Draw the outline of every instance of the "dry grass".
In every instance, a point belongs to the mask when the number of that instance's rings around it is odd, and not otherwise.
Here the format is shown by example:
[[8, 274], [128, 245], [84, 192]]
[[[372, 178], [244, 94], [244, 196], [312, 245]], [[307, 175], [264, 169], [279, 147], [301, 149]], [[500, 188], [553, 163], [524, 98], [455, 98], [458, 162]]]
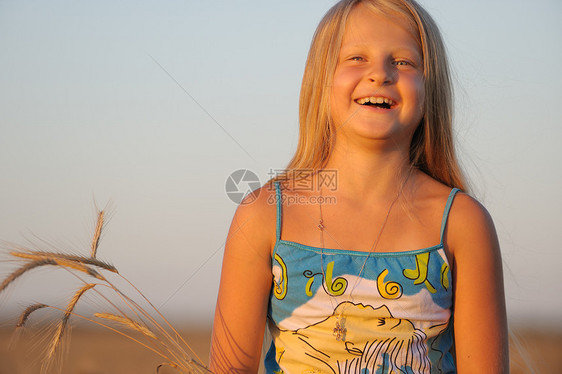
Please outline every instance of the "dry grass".
[[[68, 348], [68, 354], [64, 361], [62, 373], [77, 374], [155, 374], [157, 366], [162, 363], [162, 359], [157, 355], [147, 352], [146, 348], [120, 335], [101, 328], [87, 328], [81, 324], [75, 325], [72, 330], [71, 343]], [[41, 363], [34, 358], [38, 352], [33, 348], [43, 328], [39, 325], [30, 325], [19, 338], [19, 343], [11, 349], [8, 348], [14, 329], [0, 329], [0, 374], [38, 374], [41, 368]], [[200, 357], [206, 359], [209, 354], [210, 329], [197, 326], [190, 328], [185, 328], [180, 331]], [[160, 370], [160, 374], [174, 374], [179, 372], [169, 367], [164, 367]]]
[[[21, 333], [30, 317], [39, 309], [50, 309], [61, 313], [62, 315], [55, 324], [54, 332], [48, 342], [40, 372], [47, 373], [62, 368], [58, 364], [63, 352], [62, 345], [70, 327], [71, 318], [78, 318], [103, 327], [125, 337], [152, 352], [162, 361], [154, 366], [153, 372], [163, 372], [162, 368], [173, 368], [176, 372], [193, 373], [204, 373], [209, 371], [189, 345], [148, 299], [112, 265], [97, 259], [97, 252], [104, 224], [105, 212], [102, 210], [97, 212], [97, 221], [90, 247], [90, 256], [71, 255], [54, 251], [37, 250], [15, 245], [5, 246], [11, 256], [23, 263], [0, 283], [0, 293], [7, 289], [15, 280], [36, 268], [46, 266], [53, 266], [66, 270], [77, 278], [83, 284], [74, 294], [65, 308], [45, 303], [35, 303], [26, 308], [21, 314], [16, 325], [17, 332]], [[104, 310], [92, 315], [79, 314], [75, 312], [75, 308], [85, 295], [92, 293], [103, 301], [110, 312]], [[117, 287], [116, 282], [122, 282], [124, 286], [132, 286], [134, 298], [126, 294]], [[113, 273], [115, 277], [106, 277]]]

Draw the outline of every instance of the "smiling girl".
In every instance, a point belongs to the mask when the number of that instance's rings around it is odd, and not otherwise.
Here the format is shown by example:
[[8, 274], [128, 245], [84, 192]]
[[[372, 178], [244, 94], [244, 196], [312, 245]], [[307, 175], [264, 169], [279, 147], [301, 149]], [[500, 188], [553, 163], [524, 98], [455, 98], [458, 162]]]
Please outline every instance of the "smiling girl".
[[268, 373], [508, 373], [507, 333], [500, 252], [495, 230], [486, 209], [464, 192], [465, 182], [455, 157], [452, 136], [452, 93], [444, 47], [438, 29], [429, 15], [414, 0], [347, 0], [338, 2], [323, 18], [314, 37], [304, 73], [300, 103], [300, 136], [296, 154], [283, 175], [278, 176], [255, 193], [251, 203], [240, 205], [233, 220], [226, 245], [213, 333], [210, 369], [217, 373], [252, 373], [257, 371], [266, 321], [273, 339], [264, 363]]

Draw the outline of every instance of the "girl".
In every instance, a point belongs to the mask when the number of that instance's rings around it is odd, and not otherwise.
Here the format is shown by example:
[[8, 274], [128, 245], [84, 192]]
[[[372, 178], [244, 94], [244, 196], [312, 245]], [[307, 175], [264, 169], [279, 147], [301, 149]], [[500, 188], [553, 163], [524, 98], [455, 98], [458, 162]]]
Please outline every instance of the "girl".
[[300, 136], [297, 152], [285, 172], [254, 193], [254, 202], [238, 206], [226, 245], [212, 341], [211, 370], [217, 372], [257, 372], [266, 320], [273, 340], [264, 362], [268, 373], [508, 373], [507, 333], [500, 252], [493, 224], [486, 210], [470, 196], [458, 191], [466, 188], [453, 150], [451, 86], [443, 43], [433, 19], [413, 0], [342, 0], [323, 17], [314, 37], [304, 73], [300, 102]]

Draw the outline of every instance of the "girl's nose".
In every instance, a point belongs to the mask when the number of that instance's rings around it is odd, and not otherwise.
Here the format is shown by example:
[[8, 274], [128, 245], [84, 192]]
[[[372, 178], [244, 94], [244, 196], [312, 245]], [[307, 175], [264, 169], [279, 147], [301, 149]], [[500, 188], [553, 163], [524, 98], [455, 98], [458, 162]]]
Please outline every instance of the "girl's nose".
[[390, 67], [383, 65], [378, 66], [373, 66], [369, 71], [367, 75], [367, 79], [372, 83], [379, 85], [387, 85], [392, 83], [394, 79], [394, 73]]

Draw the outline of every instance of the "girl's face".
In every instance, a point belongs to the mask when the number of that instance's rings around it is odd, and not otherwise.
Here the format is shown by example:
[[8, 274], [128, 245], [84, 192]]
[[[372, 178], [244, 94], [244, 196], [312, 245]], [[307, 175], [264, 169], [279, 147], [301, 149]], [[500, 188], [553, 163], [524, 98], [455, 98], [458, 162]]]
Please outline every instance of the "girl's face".
[[422, 54], [416, 39], [402, 21], [375, 13], [360, 4], [351, 13], [345, 30], [336, 68], [331, 93], [331, 116], [336, 130], [336, 136], [355, 137], [374, 139], [393, 139], [393, 143], [404, 143], [408, 146], [415, 129], [422, 119], [425, 98]]

